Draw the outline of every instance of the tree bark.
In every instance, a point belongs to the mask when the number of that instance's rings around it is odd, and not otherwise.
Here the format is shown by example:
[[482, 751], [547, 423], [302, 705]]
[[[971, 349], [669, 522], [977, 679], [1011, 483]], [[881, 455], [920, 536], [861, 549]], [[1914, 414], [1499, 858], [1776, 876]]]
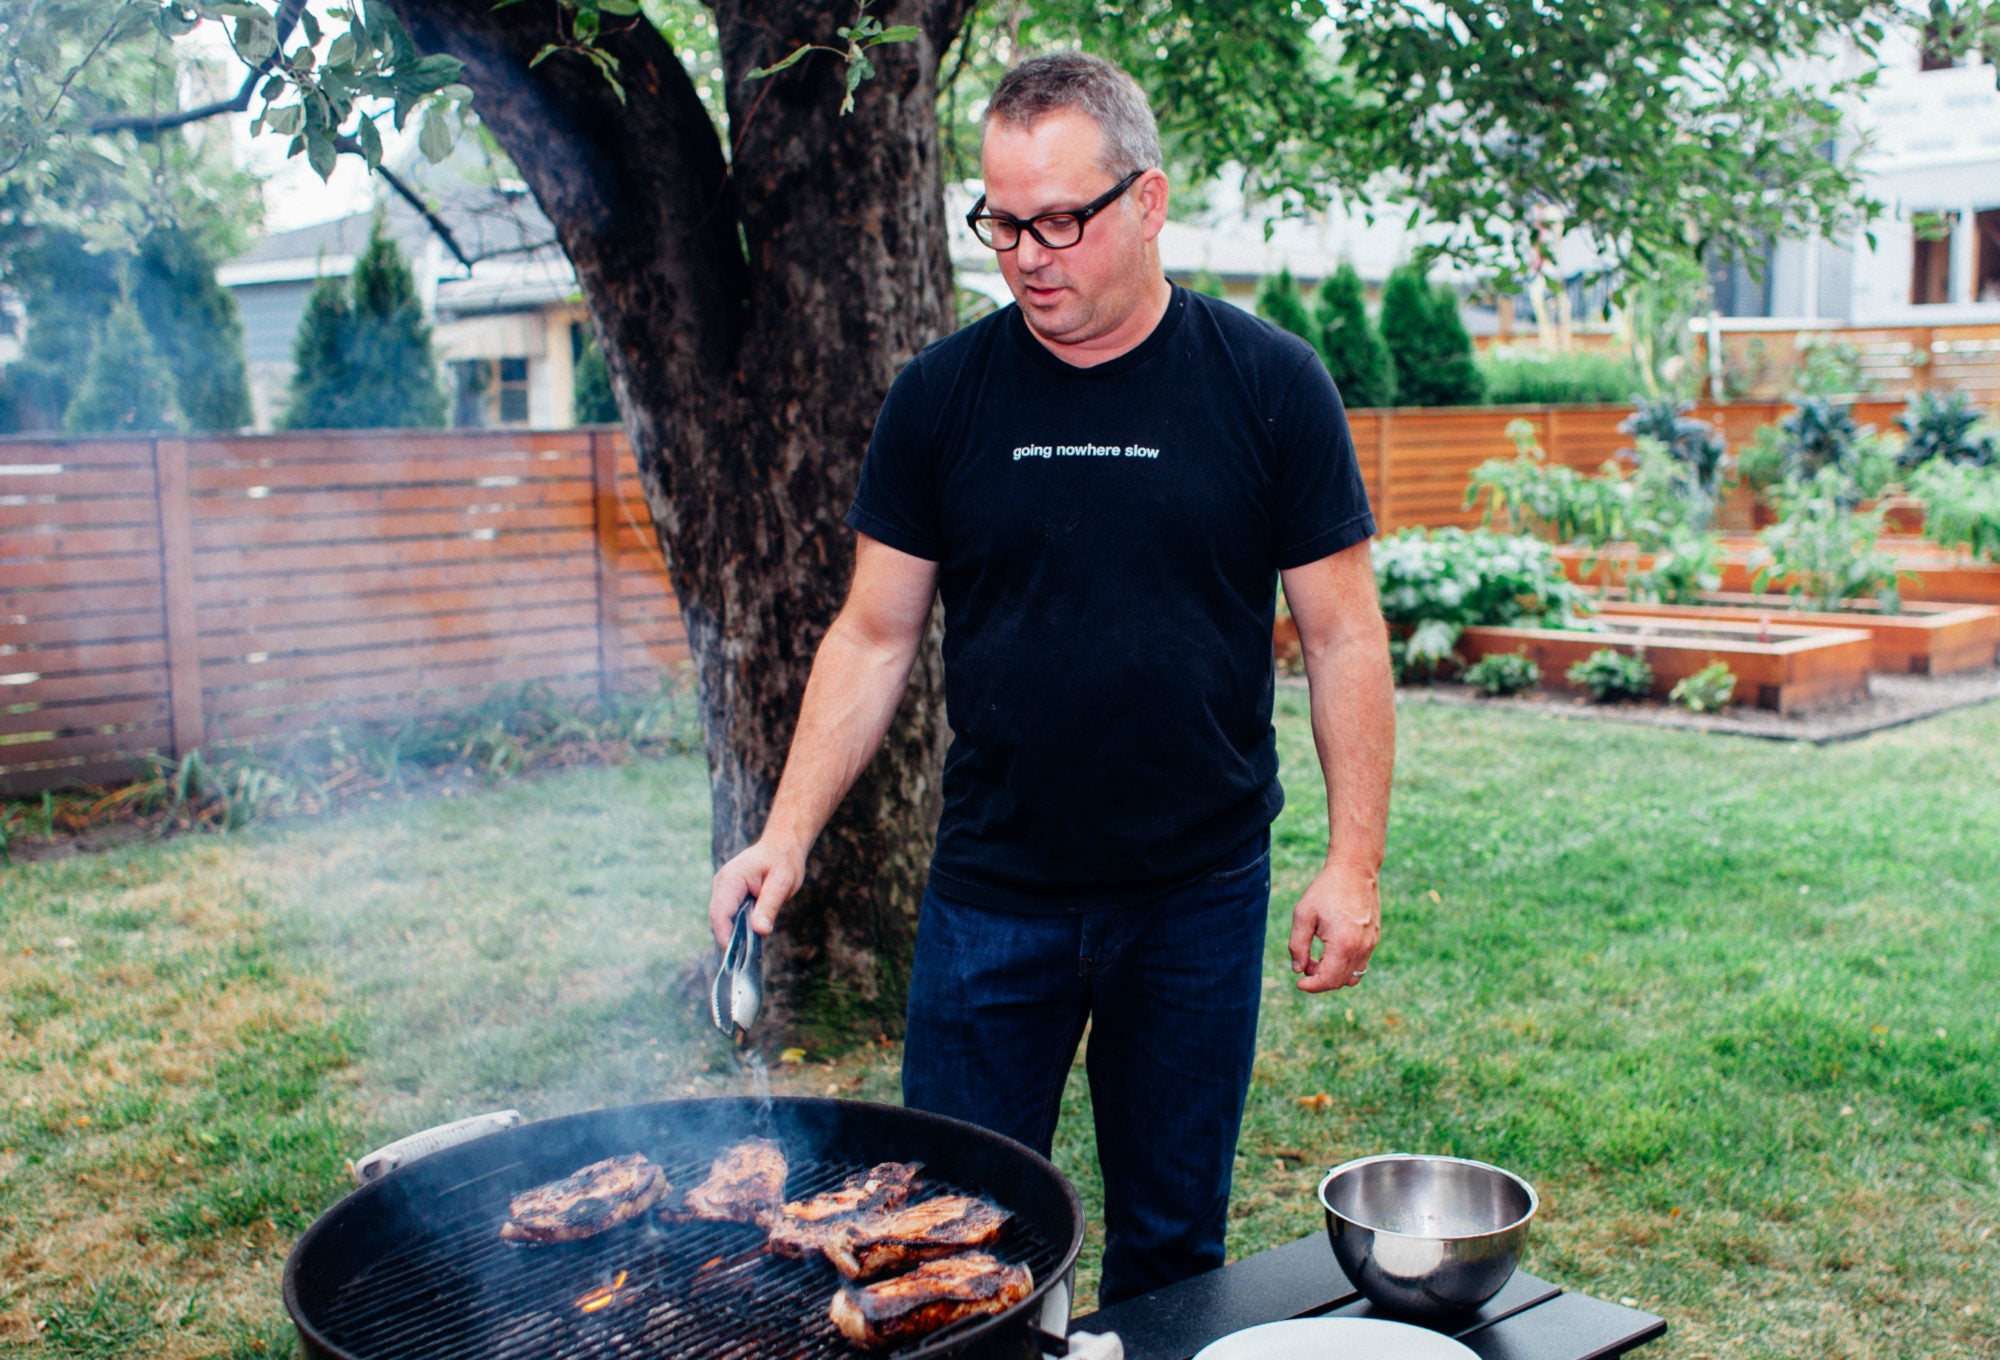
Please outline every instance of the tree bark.
[[[832, 30], [856, 19], [849, 3], [717, 0], [734, 157], [726, 152], [674, 52], [643, 20], [599, 41], [618, 61], [627, 102], [582, 57], [562, 52], [529, 69], [556, 16], [547, 0], [494, 8], [491, 0], [396, 0], [418, 45], [464, 59], [479, 114], [521, 171], [574, 265], [624, 413], [694, 655], [710, 773], [717, 863], [756, 838], [769, 811], [815, 650], [844, 597], [852, 570], [852, 536], [842, 523], [879, 404], [899, 367], [954, 323], [934, 106], [938, 58], [964, 19], [964, 0], [892, 0], [876, 17], [922, 26], [921, 39], [872, 49], [879, 75], [861, 86], [853, 114], [838, 115], [844, 63], [821, 52], [762, 82], [743, 79], [806, 41], [844, 48]], [[936, 620], [888, 739], [818, 842], [803, 886], [767, 947], [767, 1035], [814, 1039], [899, 1032], [917, 910], [937, 821], [945, 747]]]

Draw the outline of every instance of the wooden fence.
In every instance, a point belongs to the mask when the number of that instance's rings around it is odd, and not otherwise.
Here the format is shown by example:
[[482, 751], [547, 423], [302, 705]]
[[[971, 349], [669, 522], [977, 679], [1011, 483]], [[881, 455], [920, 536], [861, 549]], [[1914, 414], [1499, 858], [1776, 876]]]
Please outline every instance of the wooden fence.
[[[1724, 329], [1722, 335], [1724, 363], [1742, 386], [1734, 389], [1754, 398], [1774, 397], [1787, 390], [1803, 359], [1802, 344], [1844, 347], [1852, 351], [1865, 390], [1898, 393], [1932, 389], [1962, 391], [1988, 410], [2000, 405], [2000, 324], [1863, 328], [1846, 327], [1799, 330]], [[1696, 371], [1706, 373], [1706, 335], [1697, 339]]]
[[[0, 792], [123, 777], [136, 757], [470, 705], [497, 685], [541, 681], [570, 696], [654, 683], [663, 666], [686, 656], [686, 641], [622, 434], [601, 429], [548, 432], [316, 432], [260, 437], [0, 441]], [[1608, 406], [1361, 410], [1350, 417], [1364, 477], [1382, 528], [1476, 523], [1462, 503], [1471, 469], [1487, 458], [1512, 456], [1506, 425], [1525, 418], [1553, 459], [1590, 471], [1631, 442], [1616, 429], [1630, 408]], [[1786, 409], [1781, 403], [1743, 403], [1705, 411], [1738, 447]], [[1897, 403], [1862, 403], [1858, 418], [1886, 424]]]
[[685, 639], [621, 433], [581, 430], [546, 433], [316, 432], [264, 437], [0, 441], [0, 790], [16, 793], [128, 775], [137, 756], [471, 705], [497, 685], [540, 681], [572, 697], [657, 678], [663, 665], [686, 655]]

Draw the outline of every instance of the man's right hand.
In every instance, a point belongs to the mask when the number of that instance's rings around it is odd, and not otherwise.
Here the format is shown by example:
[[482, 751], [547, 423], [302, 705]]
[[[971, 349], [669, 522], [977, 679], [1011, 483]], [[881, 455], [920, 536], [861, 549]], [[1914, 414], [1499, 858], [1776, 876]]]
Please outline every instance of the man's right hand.
[[758, 901], [751, 915], [752, 928], [761, 936], [772, 933], [779, 909], [802, 885], [805, 869], [805, 853], [761, 839], [724, 864], [714, 875], [710, 907], [711, 926], [718, 944], [726, 948], [737, 911], [745, 897], [754, 895]]

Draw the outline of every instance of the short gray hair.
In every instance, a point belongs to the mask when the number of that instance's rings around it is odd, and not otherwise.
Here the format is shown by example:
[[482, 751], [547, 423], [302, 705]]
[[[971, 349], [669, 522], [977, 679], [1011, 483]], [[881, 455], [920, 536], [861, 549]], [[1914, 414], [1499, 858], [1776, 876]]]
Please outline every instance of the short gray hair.
[[1162, 166], [1162, 154], [1157, 126], [1145, 94], [1130, 75], [1112, 62], [1080, 51], [1061, 51], [1033, 58], [1008, 71], [993, 92], [984, 117], [988, 123], [995, 121], [1026, 129], [1050, 114], [1073, 109], [1091, 118], [1102, 132], [1104, 168], [1115, 176]]

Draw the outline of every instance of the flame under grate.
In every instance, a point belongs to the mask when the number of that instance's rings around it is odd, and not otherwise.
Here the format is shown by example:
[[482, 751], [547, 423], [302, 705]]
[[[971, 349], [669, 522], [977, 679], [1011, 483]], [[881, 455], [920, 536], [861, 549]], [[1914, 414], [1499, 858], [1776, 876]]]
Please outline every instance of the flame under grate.
[[[384, 1256], [331, 1298], [318, 1324], [325, 1338], [362, 1360], [495, 1360], [698, 1357], [702, 1360], [787, 1360], [858, 1355], [833, 1326], [826, 1310], [840, 1278], [823, 1259], [792, 1260], [765, 1253], [763, 1231], [744, 1225], [662, 1222], [649, 1215], [576, 1244], [517, 1246], [499, 1239], [500, 1218], [484, 1204], [475, 1211], [439, 1217], [406, 1245]], [[1061, 1262], [1062, 1252], [1017, 1215], [993, 1250], [1002, 1260], [1028, 1265], [1038, 1283]], [[869, 1164], [823, 1162], [792, 1169], [786, 1195], [797, 1200], [821, 1193]], [[707, 1160], [664, 1168], [677, 1189], [698, 1184], [708, 1172]], [[926, 1176], [923, 1195], [977, 1193]], [[919, 1355], [948, 1344], [955, 1327], [902, 1354]]]

